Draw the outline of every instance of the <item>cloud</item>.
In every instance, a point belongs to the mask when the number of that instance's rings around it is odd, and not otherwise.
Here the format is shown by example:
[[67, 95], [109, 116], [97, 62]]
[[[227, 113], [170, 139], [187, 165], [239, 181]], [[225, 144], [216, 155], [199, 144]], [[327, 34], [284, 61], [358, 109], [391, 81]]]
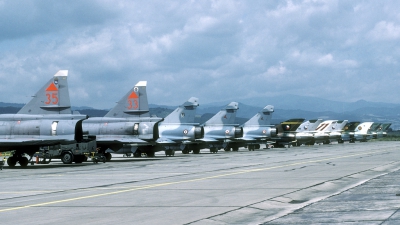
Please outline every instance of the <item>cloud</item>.
[[112, 1], [93, 1], [95, 0], [66, 2], [46, 0], [16, 0], [14, 1], [3, 1], [0, 10], [0, 30], [2, 30], [0, 37], [0, 41], [23, 38], [28, 38], [32, 36], [58, 32], [68, 30], [75, 30], [83, 27], [100, 25], [104, 24], [109, 20], [117, 17], [115, 4], [112, 4]]
[[369, 34], [374, 40], [395, 40], [400, 38], [400, 25], [397, 25], [392, 22], [382, 21], [380, 21], [375, 25], [373, 29]]
[[279, 65], [273, 66], [269, 68], [268, 69], [266, 73], [265, 74], [266, 77], [269, 78], [273, 78], [277, 76], [280, 76], [286, 73], [287, 71], [286, 67], [283, 66], [283, 62], [281, 61], [280, 60]]
[[334, 63], [333, 57], [332, 54], [329, 54], [325, 55], [317, 59], [317, 61], [319, 64], [324, 66], [329, 65]]
[[[0, 1], [0, 72], [2, 96], [11, 96], [0, 101], [27, 102], [26, 96], [30, 96], [46, 81], [60, 69], [69, 69], [69, 84], [74, 93], [71, 97], [72, 104], [79, 106], [83, 105], [101, 108], [110, 108], [139, 80], [148, 80], [149, 103], [178, 105], [192, 96], [200, 98], [200, 104], [216, 101], [230, 101], [247, 96], [261, 96], [284, 94], [310, 95], [337, 100], [360, 99], [375, 99], [377, 94], [363, 90], [352, 92], [356, 85], [369, 85], [373, 83], [381, 88], [380, 97], [382, 101], [394, 102], [391, 86], [400, 81], [387, 82], [399, 68], [400, 48], [396, 41], [399, 37], [399, 19], [396, 1], [387, 1], [383, 4], [375, 1], [319, 1], [315, 0], [291, 1], [267, 1], [257, 0], [250, 2], [225, 0], [185, 1], [168, 2], [156, 1], [74, 1], [66, 2], [19, 0], [13, 1]], [[328, 90], [320, 86], [321, 82], [341, 85], [331, 85]], [[23, 89], [15, 91], [17, 84], [25, 84]]]

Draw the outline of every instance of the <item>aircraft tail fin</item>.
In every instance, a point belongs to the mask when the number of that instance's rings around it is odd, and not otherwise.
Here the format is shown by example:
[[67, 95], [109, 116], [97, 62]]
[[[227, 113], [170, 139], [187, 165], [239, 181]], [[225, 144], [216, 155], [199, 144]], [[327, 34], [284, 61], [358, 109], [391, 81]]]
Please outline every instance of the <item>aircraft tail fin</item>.
[[71, 114], [71, 107], [68, 86], [67, 78], [68, 74], [68, 70], [59, 70], [33, 97], [33, 99], [20, 109], [17, 114]]
[[318, 119], [316, 120], [310, 120], [310, 124], [308, 128], [309, 131], [313, 131], [317, 128], [320, 123], [322, 123], [323, 120], [322, 119]]
[[167, 116], [164, 118], [163, 123], [194, 123], [195, 121], [196, 109], [199, 105], [198, 102], [198, 98], [194, 97], [191, 97], [190, 99], [181, 105], [171, 113]]
[[363, 134], [367, 134], [369, 130], [373, 123], [374, 122], [362, 122], [364, 123], [360, 123], [355, 130], [356, 133]]
[[343, 129], [344, 131], [353, 132], [354, 132], [354, 131], [361, 122], [355, 121], [356, 122], [351, 122], [347, 123], [345, 127]]
[[296, 131], [299, 126], [303, 123], [305, 119], [301, 118], [296, 118], [294, 119], [290, 119], [281, 123], [275, 126], [277, 127], [278, 133], [293, 131]]
[[344, 130], [345, 127], [348, 122], [348, 120], [344, 120], [342, 121], [337, 121], [337, 126], [336, 124], [335, 130], [339, 131], [340, 130]]
[[322, 119], [315, 119], [313, 120], [309, 120], [305, 122], [302, 123], [297, 129], [298, 132], [309, 131], [314, 131], [322, 121]]
[[137, 117], [150, 117], [149, 108], [148, 104], [146, 88], [147, 84], [147, 81], [139, 81], [132, 89], [117, 102], [117, 105], [106, 114], [105, 117], [114, 117], [118, 118]]
[[335, 120], [325, 120], [327, 121], [323, 121], [316, 129], [316, 131], [322, 131], [324, 132], [331, 131], [331, 128], [335, 125], [337, 121]]
[[244, 126], [258, 125], [263, 126], [272, 124], [271, 123], [271, 121], [272, 115], [274, 111], [274, 106], [270, 105], [268, 105], [263, 108], [263, 109], [250, 119], [246, 122], [245, 121]]
[[370, 129], [370, 131], [378, 131], [382, 124], [380, 123], [373, 123]]
[[382, 124], [382, 129], [383, 131], [387, 131], [391, 125], [391, 123], [386, 123], [388, 124]]
[[238, 103], [236, 102], [231, 102], [223, 109], [222, 109], [215, 115], [207, 121], [206, 121], [205, 125], [208, 125], [213, 124], [211, 125], [220, 124], [234, 124], [235, 122], [236, 117], [236, 113], [238, 109]]

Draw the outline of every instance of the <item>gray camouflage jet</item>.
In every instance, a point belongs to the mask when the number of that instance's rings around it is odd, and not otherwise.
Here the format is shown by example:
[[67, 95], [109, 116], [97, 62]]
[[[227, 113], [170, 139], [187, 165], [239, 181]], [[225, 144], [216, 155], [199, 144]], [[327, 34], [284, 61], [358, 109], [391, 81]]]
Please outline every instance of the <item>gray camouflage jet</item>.
[[[47, 146], [51, 146], [61, 144], [69, 144], [78, 142], [83, 140], [82, 121], [88, 117], [84, 115], [76, 115], [71, 113], [71, 108], [67, 80], [68, 70], [60, 70], [34, 95], [32, 100], [19, 110], [18, 114], [4, 114], [0, 115], [0, 152], [13, 151], [13, 155], [7, 159], [8, 165], [12, 167], [18, 163], [22, 166], [27, 166], [30, 160], [23, 155], [28, 154], [31, 159], [35, 152], [39, 151], [40, 147]], [[85, 160], [76, 158], [75, 160]]]
[[108, 161], [111, 159], [111, 155], [109, 151], [120, 154], [130, 154], [132, 153], [139, 157], [142, 152], [151, 156], [155, 154], [151, 152], [152, 141], [158, 138], [157, 130], [158, 124], [163, 118], [151, 117], [149, 112], [146, 89], [147, 83], [146, 81], [140, 81], [126, 94], [118, 101], [116, 106], [112, 109], [103, 117], [92, 117], [83, 122], [83, 129], [91, 135], [96, 135], [97, 145]]
[[[271, 121], [272, 115], [274, 111], [274, 107], [271, 105], [267, 105], [259, 112], [241, 126], [243, 130], [243, 136], [235, 139], [234, 143], [230, 143], [228, 147], [231, 147], [233, 151], [238, 151], [238, 147], [247, 147], [249, 151], [256, 149], [260, 149], [260, 145], [265, 144], [267, 148], [272, 143], [271, 138], [277, 136], [277, 131], [274, 125], [271, 125]], [[230, 150], [230, 148], [226, 148], [226, 150]]]
[[204, 132], [204, 137], [198, 141], [202, 142], [192, 147], [194, 155], [200, 153], [200, 149], [209, 148], [211, 153], [217, 153], [219, 149], [225, 148], [224, 149], [228, 148], [229, 143], [235, 139], [243, 136], [243, 129], [238, 124], [234, 124], [236, 117], [236, 113], [238, 109], [238, 102], [232, 102], [222, 109], [215, 115], [203, 124]]
[[159, 133], [159, 138], [156, 140], [155, 151], [165, 151], [167, 156], [173, 156], [176, 150], [181, 150], [185, 154], [189, 153], [189, 149], [196, 140], [204, 138], [204, 128], [195, 123], [196, 108], [198, 107], [198, 98], [192, 97], [176, 109], [166, 117], [165, 117], [163, 121], [159, 123], [158, 129]]
[[166, 151], [166, 156], [173, 156], [175, 150], [181, 150], [185, 148], [185, 144], [198, 138], [202, 138], [203, 129], [190, 122], [194, 119], [196, 107], [198, 106], [198, 99], [193, 97], [180, 106], [164, 119], [150, 116], [146, 91], [147, 81], [140, 81], [118, 102], [116, 106], [112, 109], [103, 117], [96, 117], [90, 118], [83, 123], [83, 128], [92, 135], [96, 135], [97, 144], [105, 155], [108, 161], [112, 158], [110, 153], [125, 154], [133, 154], [138, 158], [144, 153], [153, 158], [156, 151]]

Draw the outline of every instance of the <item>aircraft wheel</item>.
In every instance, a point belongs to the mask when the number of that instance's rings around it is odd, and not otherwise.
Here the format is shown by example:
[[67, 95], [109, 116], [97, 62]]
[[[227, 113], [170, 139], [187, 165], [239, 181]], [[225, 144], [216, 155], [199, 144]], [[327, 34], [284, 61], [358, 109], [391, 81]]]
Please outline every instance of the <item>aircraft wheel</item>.
[[15, 157], [10, 157], [7, 159], [7, 163], [10, 167], [14, 167], [16, 165], [17, 161]]
[[182, 154], [189, 154], [189, 150], [182, 150]]
[[193, 154], [199, 154], [200, 153], [200, 149], [193, 149]]
[[260, 145], [258, 144], [256, 144], [255, 147], [255, 149], [260, 149]]
[[148, 157], [155, 157], [155, 152], [153, 150], [149, 150], [146, 152], [147, 156]]
[[234, 147], [233, 146], [232, 151], [238, 151], [239, 147]]
[[215, 147], [211, 147], [210, 150], [211, 153], [217, 153], [218, 151], [219, 150]]
[[104, 155], [106, 159], [106, 161], [110, 161], [112, 157], [111, 153], [107, 152], [105, 153], [104, 154]]
[[26, 167], [27, 166], [29, 162], [28, 158], [24, 157], [22, 157], [19, 159], [19, 163], [22, 167]]
[[165, 154], [167, 157], [172, 156], [172, 150], [165, 150]]
[[69, 152], [67, 152], [63, 154], [61, 159], [64, 164], [71, 164], [74, 160], [74, 156]]
[[136, 150], [134, 154], [134, 157], [139, 158], [141, 157], [141, 151], [140, 150]]

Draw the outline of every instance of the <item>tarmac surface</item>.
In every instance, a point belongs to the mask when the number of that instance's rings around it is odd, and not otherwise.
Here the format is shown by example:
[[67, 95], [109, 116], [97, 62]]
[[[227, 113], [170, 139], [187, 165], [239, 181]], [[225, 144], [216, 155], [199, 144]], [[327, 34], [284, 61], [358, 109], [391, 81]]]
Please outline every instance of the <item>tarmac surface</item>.
[[95, 164], [89, 162], [80, 164], [65, 165], [58, 161], [45, 165], [35, 165], [25, 168], [17, 167], [13, 169], [6, 166], [0, 173], [1, 186], [0, 193], [0, 212], [1, 224], [199, 224], [386, 224], [400, 224], [400, 150], [400, 142], [378, 142], [334, 144], [270, 149], [263, 149], [252, 151], [241, 149], [237, 152], [220, 152], [212, 154], [205, 150], [199, 155], [177, 153], [174, 157], [166, 157], [161, 153], [157, 153], [155, 158], [124, 158], [116, 154], [111, 162]]

